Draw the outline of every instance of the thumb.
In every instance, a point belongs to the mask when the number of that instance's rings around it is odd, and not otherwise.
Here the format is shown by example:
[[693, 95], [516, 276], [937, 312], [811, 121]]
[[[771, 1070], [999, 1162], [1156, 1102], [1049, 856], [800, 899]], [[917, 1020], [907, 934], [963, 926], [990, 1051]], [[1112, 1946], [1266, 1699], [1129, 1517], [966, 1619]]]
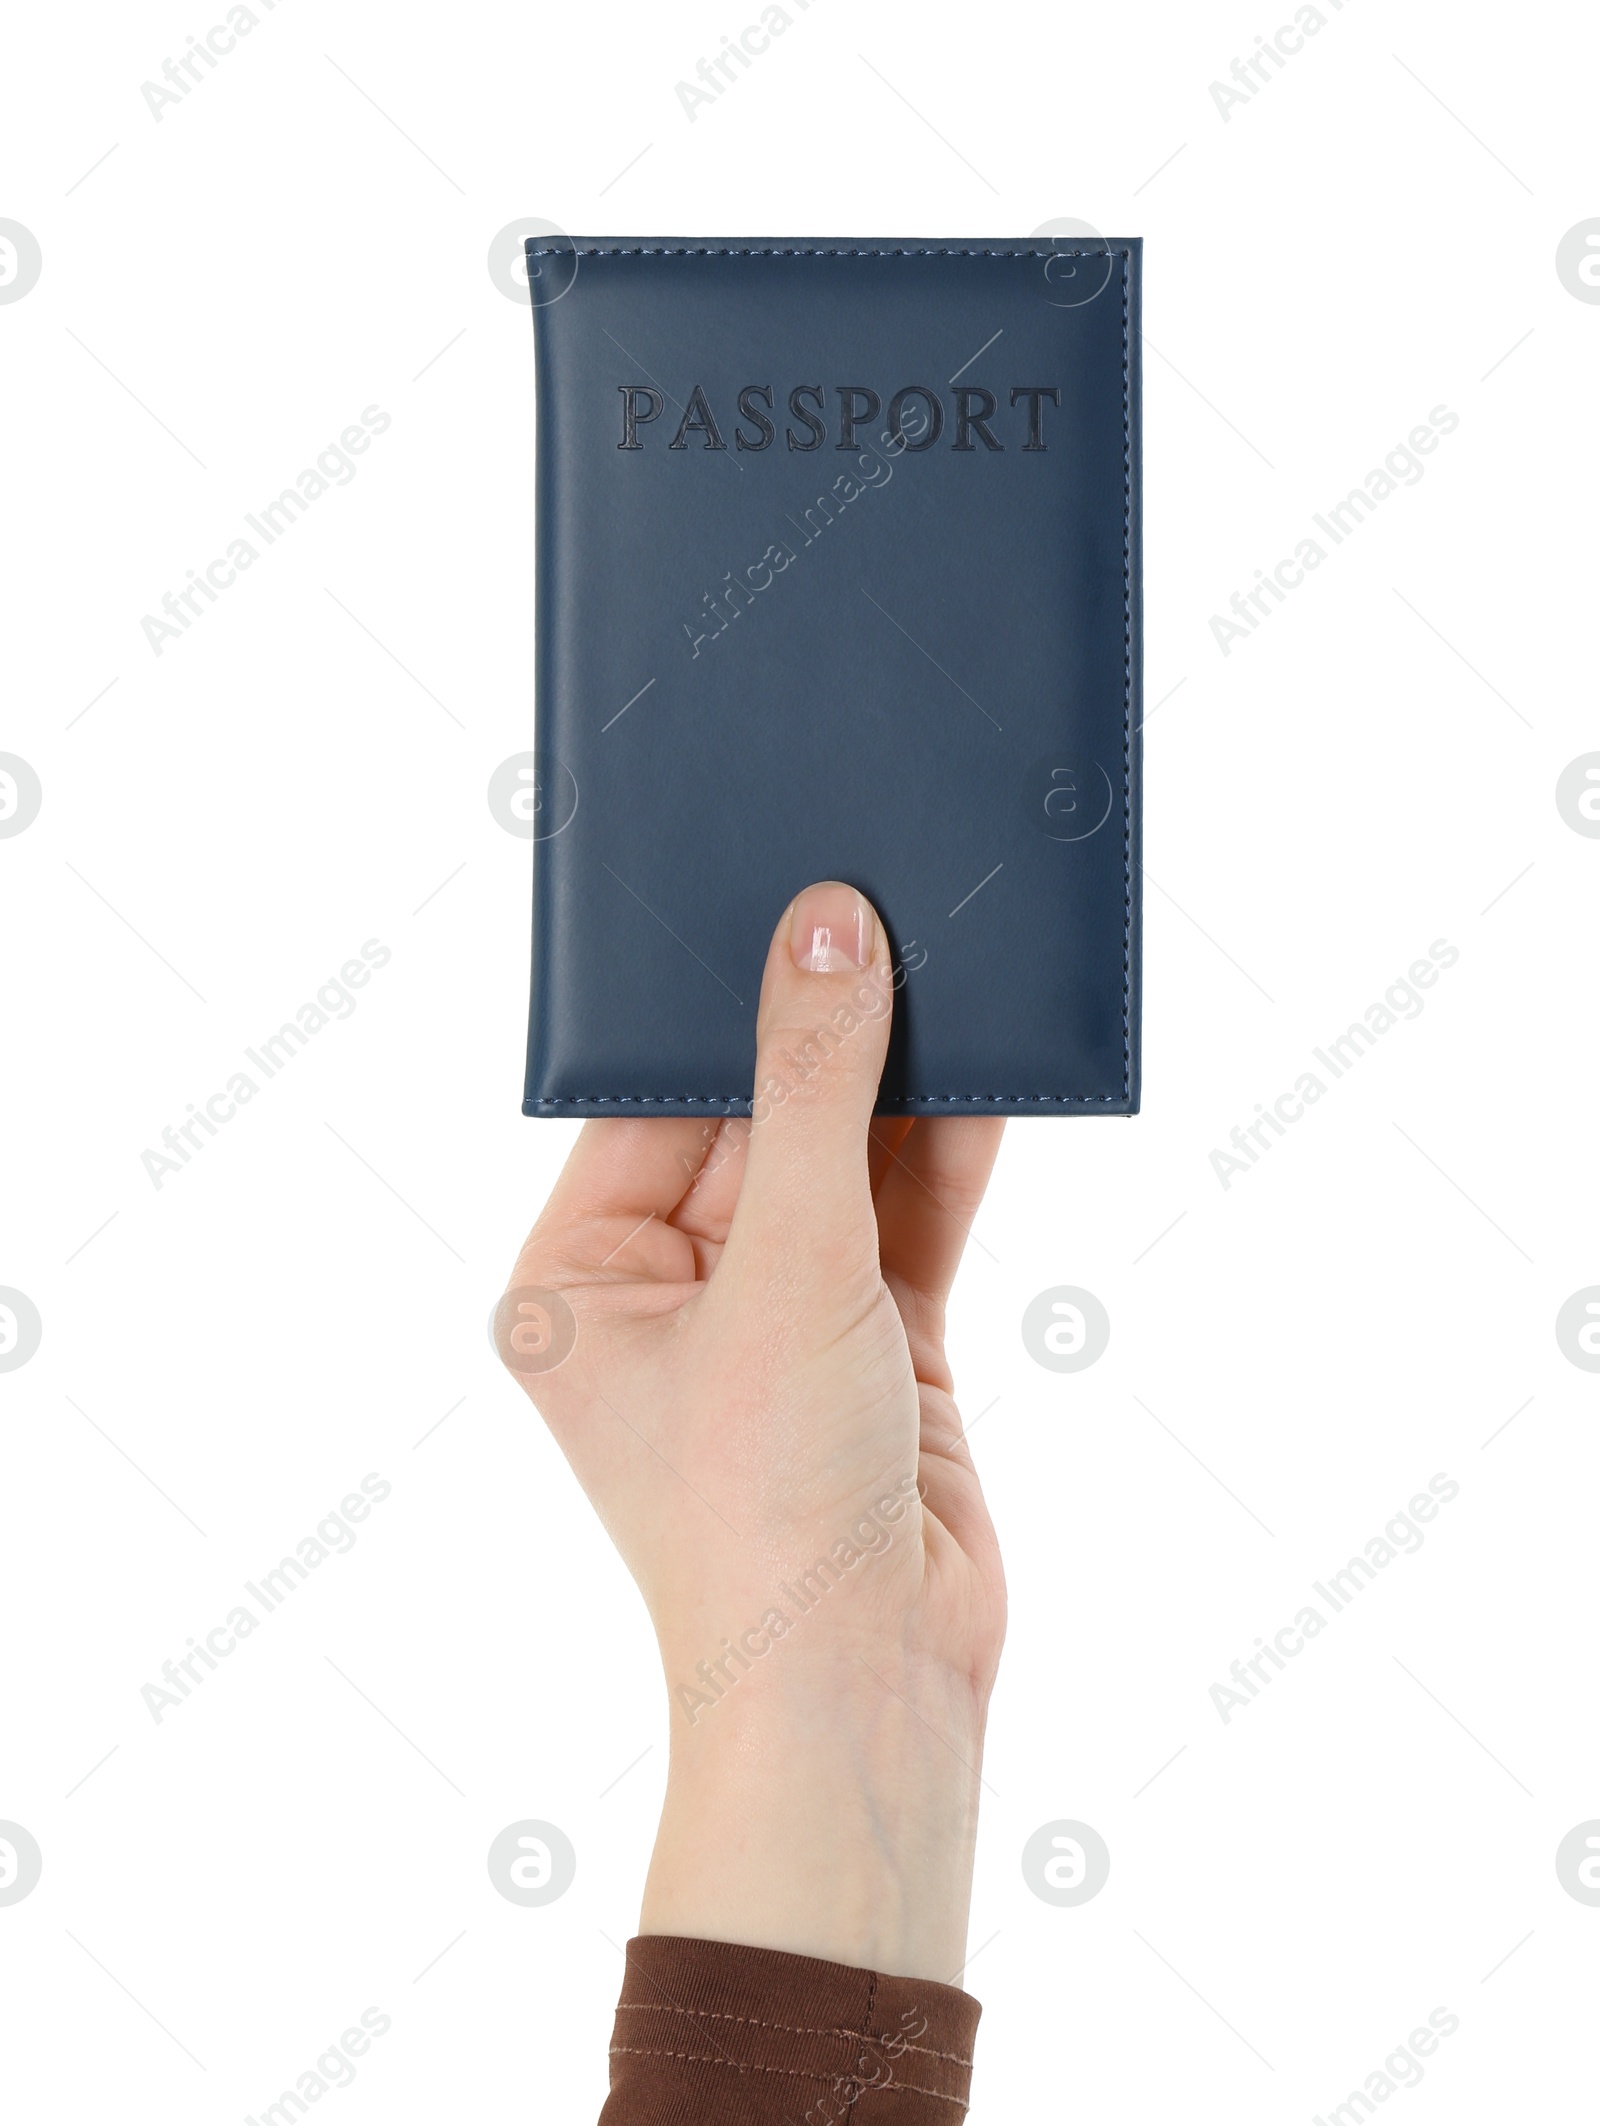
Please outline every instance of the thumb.
[[887, 1047], [893, 995], [887, 938], [870, 901], [848, 885], [835, 882], [811, 885], [795, 899], [776, 928], [765, 965], [757, 1028], [757, 1055], [751, 1130], [729, 1247], [738, 1255], [774, 1250], [804, 1275], [825, 1266], [841, 1272], [876, 1263], [876, 1228], [868, 1171], [869, 1128]]

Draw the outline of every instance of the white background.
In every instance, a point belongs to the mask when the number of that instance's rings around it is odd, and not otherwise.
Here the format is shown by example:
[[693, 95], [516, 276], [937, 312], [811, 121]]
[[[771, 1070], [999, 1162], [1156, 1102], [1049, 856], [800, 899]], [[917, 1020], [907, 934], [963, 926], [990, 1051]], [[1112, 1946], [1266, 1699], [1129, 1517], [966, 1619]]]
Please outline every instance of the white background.
[[[1556, 777], [1600, 741], [1591, 640], [1597, 308], [1559, 283], [1557, 241], [1600, 207], [1592, 154], [1596, 34], [1580, 9], [1348, 5], [1225, 121], [1209, 90], [1291, 7], [814, 6], [692, 123], [674, 90], [757, 6], [423, 10], [285, 0], [157, 122], [140, 88], [225, 14], [212, 5], [30, 9], [7, 37], [0, 209], [39, 239], [39, 284], [0, 315], [5, 421], [5, 730], [44, 787], [39, 819], [2, 842], [8, 1093], [1, 1279], [39, 1307], [43, 1344], [0, 1382], [5, 1677], [0, 1812], [39, 1840], [43, 1880], [0, 1915], [5, 2077], [29, 2121], [241, 2119], [276, 2099], [369, 2006], [393, 2021], [328, 2107], [342, 2120], [592, 2118], [663, 1775], [665, 1710], [642, 1608], [539, 1422], [487, 1346], [485, 1316], [575, 1128], [520, 1117], [530, 850], [489, 816], [490, 773], [531, 742], [532, 390], [529, 318], [490, 284], [489, 240], [528, 214], [583, 234], [1019, 237], [1062, 215], [1146, 240], [1147, 895], [1145, 1113], [1132, 1123], [1013, 1122], [953, 1312], [955, 1367], [1010, 1569], [1014, 1621], [993, 1717], [967, 1985], [985, 2001], [974, 2118], [1271, 2121], [1326, 2115], [1438, 2006], [1460, 2023], [1395, 2106], [1417, 2121], [1580, 2116], [1600, 1919], [1556, 1880], [1558, 1839], [1600, 1811], [1594, 1657], [1597, 1380], [1557, 1349], [1557, 1307], [1596, 1280], [1594, 842], [1562, 823]], [[1207, 1693], [1440, 1471], [1460, 1496], [1258, 1699], [1224, 1725]], [[1439, 404], [1460, 426], [1319, 571], [1225, 658], [1208, 624]], [[139, 1693], [372, 1471], [393, 1493], [295, 1595], [158, 1725]], [[392, 952], [357, 1002], [158, 1190], [140, 1160], [370, 938]], [[1439, 938], [1460, 960], [1328, 1095], [1225, 1191], [1209, 1157]], [[157, 658], [140, 626], [369, 405], [392, 423], [327, 495]], [[1057, 1817], [1092, 1823], [1113, 1854], [1107, 1889], [1074, 1910], [1039, 1901], [1018, 1866], [1026, 1837]], [[1088, 1373], [1044, 1372], [1018, 1336], [1028, 1299], [1064, 1282], [1100, 1295], [1112, 1342]], [[519, 1817], [559, 1824], [579, 1855], [574, 1887], [535, 1911], [495, 1894], [488, 1841]]]

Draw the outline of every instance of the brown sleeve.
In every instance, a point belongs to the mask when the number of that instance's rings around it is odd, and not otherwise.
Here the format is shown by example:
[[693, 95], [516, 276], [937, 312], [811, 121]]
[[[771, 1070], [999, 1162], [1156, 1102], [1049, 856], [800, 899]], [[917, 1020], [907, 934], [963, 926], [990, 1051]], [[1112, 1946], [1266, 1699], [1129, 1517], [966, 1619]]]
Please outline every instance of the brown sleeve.
[[966, 2109], [980, 2003], [956, 1987], [741, 1945], [666, 1936], [640, 1936], [630, 1941], [611, 2047], [611, 2092], [601, 2114], [601, 2126], [872, 2126], [959, 2126]]

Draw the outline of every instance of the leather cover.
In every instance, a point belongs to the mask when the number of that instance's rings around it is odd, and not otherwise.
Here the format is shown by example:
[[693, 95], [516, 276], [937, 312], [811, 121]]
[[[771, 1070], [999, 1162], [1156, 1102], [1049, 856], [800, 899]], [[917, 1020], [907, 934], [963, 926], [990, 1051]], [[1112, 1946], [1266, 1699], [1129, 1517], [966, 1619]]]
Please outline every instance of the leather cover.
[[524, 1113], [549, 1116], [749, 1113], [760, 975], [773, 926], [801, 886], [833, 876], [857, 885], [882, 912], [897, 959], [895, 1017], [880, 1113], [1132, 1114], [1139, 1105], [1140, 905], [1140, 247], [1139, 242], [529, 239], [538, 392], [534, 949]]

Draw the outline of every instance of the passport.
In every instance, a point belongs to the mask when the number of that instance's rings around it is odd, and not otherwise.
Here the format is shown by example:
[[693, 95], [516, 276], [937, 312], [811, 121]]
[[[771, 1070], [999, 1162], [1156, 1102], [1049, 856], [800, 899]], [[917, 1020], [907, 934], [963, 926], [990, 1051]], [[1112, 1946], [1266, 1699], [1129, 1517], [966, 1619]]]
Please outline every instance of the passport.
[[536, 1116], [749, 1114], [760, 975], [774, 925], [802, 886], [837, 877], [871, 898], [891, 940], [896, 998], [879, 1113], [1134, 1114], [1140, 1104], [1140, 242], [532, 237], [526, 244], [534, 327], [536, 556], [532, 974], [523, 1113]]

